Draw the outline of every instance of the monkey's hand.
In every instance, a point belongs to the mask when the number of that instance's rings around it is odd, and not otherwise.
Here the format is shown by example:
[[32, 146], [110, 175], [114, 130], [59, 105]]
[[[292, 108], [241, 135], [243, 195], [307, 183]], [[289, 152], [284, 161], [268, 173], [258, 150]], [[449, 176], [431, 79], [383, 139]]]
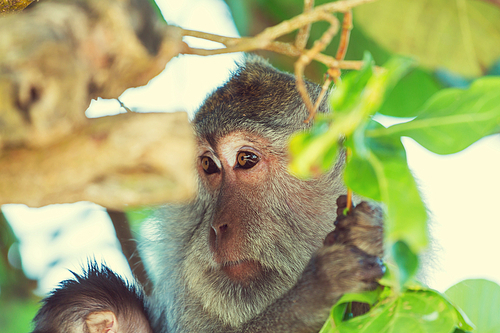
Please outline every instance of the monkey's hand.
[[325, 240], [325, 245], [340, 244], [344, 244], [358, 248], [369, 255], [381, 258], [383, 257], [383, 213], [380, 207], [374, 204], [366, 202], [362, 202], [355, 207], [346, 215], [343, 214], [347, 204], [347, 200], [345, 194], [337, 199], [337, 219], [335, 222], [336, 229], [328, 235]]
[[385, 269], [381, 259], [376, 256], [370, 255], [354, 246], [343, 244], [334, 244], [332, 245], [326, 245], [319, 250], [315, 259], [319, 277], [319, 281], [325, 286], [324, 291], [330, 292], [334, 302], [344, 293], [353, 292], [357, 292], [375, 289], [378, 285], [377, 281], [383, 276]]
[[337, 200], [337, 213], [338, 217], [335, 223], [336, 229], [325, 237], [323, 248], [317, 253], [317, 267], [326, 274], [331, 282], [333, 293], [340, 293], [361, 291], [375, 288], [377, 285], [376, 281], [382, 276], [386, 269], [382, 266], [383, 248], [383, 213], [380, 207], [365, 201], [351, 209], [347, 216], [343, 214], [347, 204], [346, 196], [340, 196]]

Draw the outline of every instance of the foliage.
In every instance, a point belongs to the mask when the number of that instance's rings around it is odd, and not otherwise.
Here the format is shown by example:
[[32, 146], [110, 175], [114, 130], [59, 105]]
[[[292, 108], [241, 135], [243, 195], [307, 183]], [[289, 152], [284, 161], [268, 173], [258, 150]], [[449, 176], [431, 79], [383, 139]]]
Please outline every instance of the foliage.
[[33, 299], [20, 299], [0, 300], [0, 326], [5, 333], [31, 332], [32, 328], [31, 322], [39, 308], [39, 303]]
[[[500, 286], [493, 282], [480, 279], [463, 281], [449, 288], [443, 295], [415, 284], [411, 285], [405, 293], [397, 294], [387, 287], [381, 287], [377, 290], [361, 294], [347, 294], [332, 308], [330, 320], [326, 322], [320, 333], [339, 332], [426, 332], [430, 333], [439, 332], [453, 332], [457, 333], [474, 330], [479, 333], [492, 333], [500, 331], [500, 318], [497, 313], [500, 306]], [[353, 301], [365, 303], [373, 306], [369, 313], [346, 321], [344, 319], [348, 303]]]
[[484, 1], [470, 0], [453, 1], [441, 0], [428, 1], [422, 0], [403, 1], [396, 0], [384, 0], [360, 6], [355, 9], [356, 23], [372, 38], [382, 46], [394, 53], [417, 56], [422, 66], [433, 69], [445, 67], [453, 72], [470, 77], [484, 74], [485, 68], [490, 68], [500, 55], [500, 7]]
[[[415, 181], [407, 165], [405, 150], [401, 142], [401, 136], [410, 136], [434, 153], [451, 154], [464, 149], [476, 141], [500, 130], [500, 77], [488, 77], [477, 79], [467, 90], [451, 88], [439, 91], [415, 111], [410, 108], [407, 115], [404, 109], [397, 110], [381, 107], [388, 104], [382, 100], [389, 95], [398, 80], [408, 72], [411, 61], [406, 58], [396, 57], [388, 61], [381, 70], [375, 70], [371, 57], [366, 55], [363, 69], [346, 75], [330, 95], [330, 104], [334, 112], [326, 115], [318, 115], [312, 131], [297, 134], [291, 139], [290, 148], [292, 159], [290, 171], [300, 177], [316, 176], [332, 166], [339, 150], [346, 146], [348, 153], [345, 174], [345, 182], [354, 192], [383, 203], [386, 208], [385, 240], [392, 265], [383, 282], [385, 288], [379, 292], [377, 301], [366, 301], [366, 296], [346, 296], [332, 311], [332, 316], [322, 332], [354, 331], [371, 332], [407, 331], [416, 332], [452, 332], [456, 329], [466, 331], [473, 330], [467, 319], [444, 296], [435, 291], [414, 285], [413, 280], [418, 267], [418, 255], [427, 247], [427, 214]], [[369, 314], [342, 322], [346, 302], [363, 301], [375, 305]], [[405, 118], [415, 116], [413, 120], [386, 128], [373, 120], [373, 116], [381, 112]]]
[[465, 280], [449, 288], [445, 293], [451, 302], [462, 309], [466, 313], [469, 318], [475, 325], [477, 333], [492, 333], [500, 331], [500, 316], [498, 315], [500, 307], [500, 286], [494, 282], [482, 279]]
[[0, 327], [3, 332], [30, 332], [31, 326], [31, 321], [35, 315], [39, 307], [38, 302], [39, 298], [33, 295], [32, 290], [36, 284], [26, 278], [20, 268], [20, 262], [15, 265], [19, 267], [12, 267], [13, 256], [21, 258], [19, 254], [11, 255], [18, 250], [17, 243], [18, 242], [13, 232], [2, 213], [0, 211], [0, 315]]
[[[368, 301], [366, 296], [362, 294], [347, 294], [332, 308], [332, 320], [322, 328], [321, 333], [334, 332], [427, 332], [454, 332], [456, 328], [467, 331], [473, 330], [473, 327], [465, 316], [458, 310], [445, 298], [435, 291], [422, 289], [409, 289], [404, 293], [395, 295], [390, 288], [381, 288], [375, 292], [370, 292]], [[378, 302], [367, 314], [343, 321], [344, 308], [348, 302], [355, 301], [372, 304], [374, 296], [378, 296]]]

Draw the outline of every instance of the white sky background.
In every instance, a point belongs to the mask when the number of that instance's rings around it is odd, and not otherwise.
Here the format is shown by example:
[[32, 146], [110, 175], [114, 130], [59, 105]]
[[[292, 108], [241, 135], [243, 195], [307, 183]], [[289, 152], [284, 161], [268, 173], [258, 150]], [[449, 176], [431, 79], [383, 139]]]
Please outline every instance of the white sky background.
[[[435, 266], [429, 277], [429, 286], [442, 292], [455, 283], [466, 278], [488, 278], [500, 284], [500, 268], [498, 257], [500, 253], [500, 136], [496, 135], [482, 140], [464, 151], [450, 156], [439, 156], [428, 152], [410, 139], [405, 140], [410, 166], [416, 175], [433, 218], [432, 234], [437, 248]], [[101, 261], [102, 257], [111, 268], [130, 278], [130, 271], [124, 258], [121, 254], [109, 218], [101, 207], [87, 202], [69, 205], [54, 205], [39, 209], [30, 209], [22, 205], [6, 205], [1, 207], [21, 241], [20, 247], [25, 271], [30, 278], [40, 278], [39, 292], [44, 293], [51, 290], [60, 280], [71, 277], [68, 268], [77, 271], [89, 256]], [[201, 103], [209, 92], [226, 80], [238, 54], [211, 57], [185, 56], [172, 60], [165, 71], [147, 86], [126, 91], [120, 99], [131, 109], [141, 111], [174, 111], [185, 110], [192, 113]], [[187, 28], [225, 35], [236, 36], [237, 32], [231, 20], [230, 13], [221, 0], [156, 0], [168, 22]], [[93, 102], [86, 114], [90, 117], [121, 112], [116, 100], [103, 101]], [[207, 43], [190, 39], [189, 43], [198, 47], [212, 47]]]

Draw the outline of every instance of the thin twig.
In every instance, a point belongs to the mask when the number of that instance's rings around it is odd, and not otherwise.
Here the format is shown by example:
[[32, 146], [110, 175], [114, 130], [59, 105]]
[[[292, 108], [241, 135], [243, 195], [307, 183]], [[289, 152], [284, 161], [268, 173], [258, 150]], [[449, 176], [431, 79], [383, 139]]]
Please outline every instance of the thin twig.
[[202, 39], [218, 42], [226, 46], [230, 46], [235, 45], [241, 42], [244, 38], [232, 37], [223, 36], [194, 30], [185, 29], [181, 29], [183, 37], [184, 36], [189, 36]]
[[353, 193], [352, 189], [348, 188], [347, 191], [347, 203], [346, 208], [349, 213], [352, 209], [353, 204], [352, 201]]
[[353, 8], [363, 4], [373, 2], [378, 0], [345, 0], [343, 1], [339, 1], [327, 3], [316, 7], [315, 10], [320, 10], [333, 13], [334, 12], [345, 12]]
[[[336, 60], [340, 63], [344, 58], [347, 51], [348, 43], [349, 45], [350, 33], [353, 27], [352, 20], [352, 11], [350, 8], [344, 15], [342, 26], [342, 30], [340, 40], [339, 47], [337, 51]], [[330, 67], [327, 73], [328, 77], [325, 81], [323, 85], [321, 93], [311, 111], [311, 109], [309, 115], [305, 122], [307, 123], [312, 120], [326, 91], [330, 85], [332, 77], [336, 84], [340, 81], [341, 71], [337, 66], [334, 67]]]
[[[347, 188], [347, 202], [346, 209], [349, 213], [352, 210], [353, 202], [352, 203], [353, 192], [351, 188]], [[351, 148], [347, 147], [346, 150], [345, 159], [345, 163], [347, 164], [350, 158], [352, 153]]]
[[310, 113], [308, 118], [305, 120], [305, 124], [311, 121], [319, 107], [320, 104], [328, 90], [332, 81], [332, 77], [330, 75], [326, 75], [326, 77], [322, 87], [322, 89], [313, 107], [314, 113]]
[[[194, 54], [203, 56], [244, 51], [252, 51], [262, 49], [272, 49], [276, 47], [275, 40], [280, 37], [303, 27], [311, 23], [324, 20], [329, 20], [329, 13], [338, 12], [345, 12], [352, 8], [361, 4], [375, 1], [377, 0], [347, 0], [321, 5], [306, 13], [303, 13], [289, 20], [282, 22], [277, 25], [266, 29], [255, 37], [236, 38], [223, 36], [179, 28], [183, 36], [189, 36], [214, 41], [223, 44], [227, 48], [209, 50], [194, 48], [188, 48], [180, 53], [187, 54]], [[339, 66], [340, 64], [331, 57], [321, 54], [317, 54], [314, 59], [325, 64], [329, 67], [336, 67], [332, 64]], [[349, 62], [342, 65], [342, 67], [349, 69], [361, 68], [362, 63]], [[291, 44], [287, 51], [294, 50]], [[170, 30], [177, 27], [169, 26]]]
[[315, 55], [323, 51], [330, 42], [334, 35], [338, 32], [339, 24], [337, 18], [332, 15], [328, 15], [328, 20], [331, 26], [325, 31], [320, 39], [316, 41], [311, 49], [304, 53], [303, 53], [295, 64], [295, 70], [297, 89], [301, 96], [309, 112], [309, 115], [305, 122], [309, 122], [309, 120], [313, 118], [316, 111], [315, 107], [312, 103], [304, 82], [303, 75], [305, 67], [313, 60]]
[[[302, 50], [306, 48], [307, 42], [309, 38], [311, 26], [311, 23], [308, 24], [300, 28], [295, 41], [295, 45], [298, 50]], [[313, 9], [314, 5], [314, 0], [304, 0], [304, 8], [303, 13], [305, 13], [309, 12]]]
[[339, 47], [335, 58], [339, 61], [343, 60], [346, 54], [348, 45], [349, 44], [350, 34], [353, 27], [352, 14], [352, 10], [350, 10], [346, 12], [345, 11], [342, 25], [342, 29], [340, 39]]
[[129, 108], [118, 98], [115, 99], [119, 102], [119, 103], [121, 107], [125, 109], [126, 111], [130, 113], [133, 112], [133, 111]]

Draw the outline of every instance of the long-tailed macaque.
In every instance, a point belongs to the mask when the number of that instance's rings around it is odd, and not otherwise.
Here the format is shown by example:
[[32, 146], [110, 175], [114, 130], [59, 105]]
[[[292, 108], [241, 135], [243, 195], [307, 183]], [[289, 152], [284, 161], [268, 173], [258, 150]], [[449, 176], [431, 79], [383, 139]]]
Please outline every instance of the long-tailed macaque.
[[[358, 205], [346, 216], [342, 216], [345, 200], [342, 179], [342, 157], [328, 174], [313, 180], [300, 180], [287, 172], [289, 135], [309, 128], [304, 122], [308, 113], [296, 89], [295, 79], [292, 75], [280, 72], [259, 57], [248, 57], [226, 84], [216, 90], [198, 111], [193, 122], [198, 144], [197, 168], [199, 176], [199, 189], [197, 197], [190, 204], [165, 207], [151, 223], [150, 237], [142, 242], [142, 254], [153, 285], [153, 292], [141, 309], [140, 298], [129, 288], [122, 289], [124, 300], [116, 307], [102, 307], [114, 315], [119, 327], [125, 327], [123, 313], [144, 313], [154, 333], [173, 332], [317, 332], [328, 316], [330, 307], [345, 293], [372, 289], [383, 273], [382, 258], [382, 215], [378, 208], [365, 202]], [[75, 316], [58, 316], [50, 298], [36, 318], [36, 332], [48, 332], [41, 323], [53, 321], [54, 325], [88, 325], [89, 318], [75, 305]], [[85, 290], [108, 288], [106, 283], [90, 283], [91, 278], [78, 281]], [[317, 98], [320, 88], [311, 82], [306, 85], [313, 99]], [[98, 303], [80, 305], [93, 311], [102, 304]], [[330, 112], [325, 99], [318, 112]], [[137, 319], [144, 332], [149, 328], [141, 319]], [[52, 296], [65, 291], [65, 286]], [[130, 329], [117, 332], [138, 332]], [[61, 329], [49, 332], [69, 332]], [[78, 291], [75, 296], [85, 299]]]

